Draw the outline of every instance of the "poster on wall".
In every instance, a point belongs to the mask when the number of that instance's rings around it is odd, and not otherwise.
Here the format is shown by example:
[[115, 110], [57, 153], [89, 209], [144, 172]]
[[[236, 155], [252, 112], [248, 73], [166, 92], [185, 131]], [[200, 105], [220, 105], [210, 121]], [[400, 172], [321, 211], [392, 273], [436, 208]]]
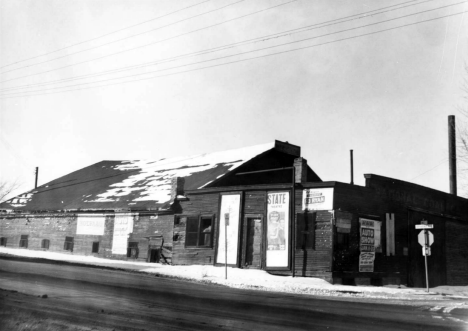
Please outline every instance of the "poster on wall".
[[289, 192], [276, 192], [272, 193], [268, 193], [267, 208], [267, 238], [266, 265], [268, 268], [275, 267], [288, 267], [289, 263]]
[[133, 232], [133, 214], [116, 214], [114, 221], [114, 227], [112, 247], [112, 254], [127, 255], [127, 247], [128, 235]]
[[374, 272], [374, 268], [375, 252], [382, 252], [381, 243], [381, 222], [367, 219], [360, 218], [360, 248], [359, 271], [362, 272]]
[[104, 235], [105, 221], [105, 215], [86, 215], [84, 214], [77, 217], [77, 226], [76, 235]]
[[[220, 263], [224, 264], [226, 261], [226, 236], [227, 238], [227, 264], [235, 265], [237, 262], [239, 227], [239, 216], [241, 196], [240, 194], [234, 194], [230, 195], [222, 195], [221, 200], [219, 230], [219, 234], [216, 263]], [[227, 228], [224, 226], [227, 225]]]
[[304, 189], [302, 197], [302, 209], [311, 211], [314, 210], [333, 210], [333, 188], [314, 188], [312, 189]]

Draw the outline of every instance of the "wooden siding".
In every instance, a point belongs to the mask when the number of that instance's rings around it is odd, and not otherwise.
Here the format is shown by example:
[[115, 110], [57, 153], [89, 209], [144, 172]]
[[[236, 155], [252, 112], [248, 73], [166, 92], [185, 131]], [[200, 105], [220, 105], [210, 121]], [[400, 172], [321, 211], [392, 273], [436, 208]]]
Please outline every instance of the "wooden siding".
[[183, 215], [215, 215], [212, 226], [214, 227], [212, 231], [212, 247], [208, 248], [185, 248], [186, 223], [182, 221], [177, 224], [174, 223], [174, 232], [173, 246], [172, 263], [176, 265], [198, 265], [213, 264], [215, 259], [215, 248], [217, 244], [217, 226], [219, 199], [219, 193], [210, 193], [212, 194], [196, 195], [189, 195], [189, 200], [180, 203]]

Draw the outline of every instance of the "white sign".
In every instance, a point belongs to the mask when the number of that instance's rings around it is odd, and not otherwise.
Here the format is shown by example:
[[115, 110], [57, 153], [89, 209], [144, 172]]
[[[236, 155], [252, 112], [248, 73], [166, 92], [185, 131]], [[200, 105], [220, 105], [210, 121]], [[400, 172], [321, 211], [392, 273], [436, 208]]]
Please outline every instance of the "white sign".
[[431, 248], [427, 246], [423, 246], [422, 249], [422, 255], [425, 256], [430, 256], [431, 254]]
[[302, 209], [305, 210], [333, 210], [333, 188], [314, 188], [312, 189], [304, 189], [302, 197]]
[[83, 215], [85, 214], [77, 216], [77, 226], [76, 235], [104, 235], [105, 221], [105, 215]]
[[127, 250], [128, 234], [133, 232], [133, 214], [116, 214], [114, 220], [114, 227], [112, 247], [112, 254], [127, 255]]
[[415, 225], [415, 228], [418, 229], [433, 229], [433, 224], [419, 224]]
[[426, 245], [430, 246], [432, 245], [434, 241], [434, 237], [431, 231], [429, 231], [425, 230], [429, 233], [427, 234], [428, 238], [428, 242], [426, 244], [425, 232], [423, 229], [418, 235], [418, 241], [421, 246], [425, 246]]
[[289, 192], [273, 192], [268, 193], [267, 210], [267, 238], [266, 267], [288, 267], [289, 255]]
[[381, 241], [381, 222], [373, 220], [361, 218], [359, 219], [360, 225], [360, 251], [359, 268], [359, 272], [374, 272], [374, 268], [375, 252], [382, 252]]
[[231, 195], [221, 195], [221, 204], [219, 222], [219, 233], [218, 248], [216, 262], [225, 264], [226, 258], [226, 245], [225, 224], [227, 220], [227, 264], [236, 264], [237, 262], [239, 227], [239, 214], [241, 195], [239, 194], [233, 194]]
[[359, 259], [359, 272], [374, 272], [374, 268], [375, 252], [361, 252]]

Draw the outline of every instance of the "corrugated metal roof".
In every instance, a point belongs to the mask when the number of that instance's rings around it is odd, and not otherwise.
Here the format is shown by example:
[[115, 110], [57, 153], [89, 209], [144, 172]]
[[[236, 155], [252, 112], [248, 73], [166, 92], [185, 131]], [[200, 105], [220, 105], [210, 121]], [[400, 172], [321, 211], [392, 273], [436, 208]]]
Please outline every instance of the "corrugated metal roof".
[[171, 182], [174, 177], [185, 177], [184, 189], [191, 190], [201, 188], [224, 176], [229, 172], [257, 156], [276, 147], [274, 143], [270, 143], [243, 148], [187, 157], [181, 157], [151, 161], [103, 161], [79, 170], [45, 184], [31, 191], [16, 197], [0, 204], [0, 209], [29, 210], [67, 210], [116, 209], [130, 208], [135, 209], [150, 209], [164, 207], [171, 199]]

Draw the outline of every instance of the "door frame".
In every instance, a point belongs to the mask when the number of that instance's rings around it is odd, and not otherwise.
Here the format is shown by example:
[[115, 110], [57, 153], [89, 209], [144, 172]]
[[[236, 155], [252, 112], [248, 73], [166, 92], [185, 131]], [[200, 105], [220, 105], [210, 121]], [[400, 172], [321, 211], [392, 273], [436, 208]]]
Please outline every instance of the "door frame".
[[251, 218], [261, 219], [262, 226], [260, 238], [261, 238], [260, 251], [260, 266], [259, 270], [264, 270], [264, 256], [265, 252], [264, 247], [265, 238], [264, 223], [264, 214], [245, 213], [242, 217], [243, 222], [242, 228], [243, 232], [242, 239], [242, 254], [241, 258], [242, 268], [245, 267], [247, 251], [247, 245], [248, 219]]

